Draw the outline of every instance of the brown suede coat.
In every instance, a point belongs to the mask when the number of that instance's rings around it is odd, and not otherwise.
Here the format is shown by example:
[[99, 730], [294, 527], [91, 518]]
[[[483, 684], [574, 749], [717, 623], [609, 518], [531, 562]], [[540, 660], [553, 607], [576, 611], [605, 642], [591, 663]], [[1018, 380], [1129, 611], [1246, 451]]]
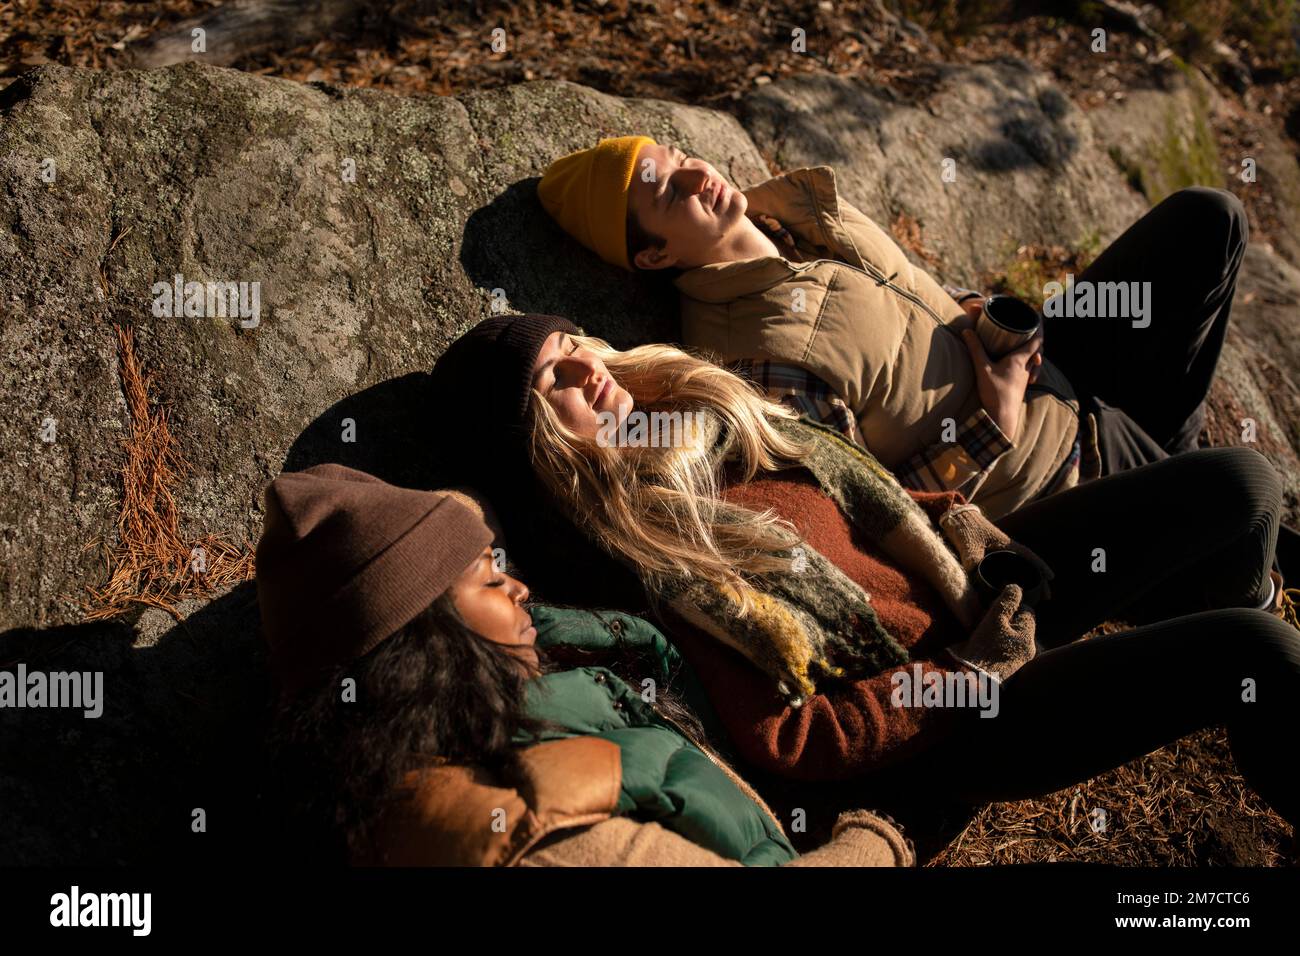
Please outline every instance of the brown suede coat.
[[616, 743], [592, 737], [577, 737], [545, 742], [527, 749], [522, 756], [528, 783], [520, 788], [497, 783], [482, 770], [456, 765], [435, 766], [408, 774], [402, 800], [382, 817], [376, 828], [375, 844], [382, 848], [378, 857], [353, 861], [365, 865], [420, 866], [512, 866], [539, 841], [554, 832], [595, 824], [610, 818], [618, 802], [622, 776], [620, 753]]

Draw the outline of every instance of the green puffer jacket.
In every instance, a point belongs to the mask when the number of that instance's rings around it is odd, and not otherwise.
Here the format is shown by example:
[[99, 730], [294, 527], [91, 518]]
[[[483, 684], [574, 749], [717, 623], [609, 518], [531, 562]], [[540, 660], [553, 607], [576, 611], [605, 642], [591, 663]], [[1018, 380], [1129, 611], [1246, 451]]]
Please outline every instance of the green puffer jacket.
[[[745, 793], [727, 772], [642, 696], [651, 686], [634, 689], [605, 667], [582, 667], [541, 676], [528, 684], [528, 710], [532, 716], [555, 726], [539, 735], [542, 741], [577, 736], [596, 736], [619, 746], [622, 760], [622, 785], [616, 813], [644, 821], [653, 821], [714, 852], [749, 865], [780, 865], [798, 857], [770, 812]], [[620, 645], [646, 653], [648, 678], [655, 688], [672, 687], [692, 705], [704, 701], [692, 674], [670, 643], [650, 623], [631, 615], [537, 606], [531, 611], [539, 646], [571, 645], [590, 651], [608, 651]], [[710, 708], [700, 717], [706, 725], [715, 721]], [[535, 739], [521, 734], [520, 744]]]

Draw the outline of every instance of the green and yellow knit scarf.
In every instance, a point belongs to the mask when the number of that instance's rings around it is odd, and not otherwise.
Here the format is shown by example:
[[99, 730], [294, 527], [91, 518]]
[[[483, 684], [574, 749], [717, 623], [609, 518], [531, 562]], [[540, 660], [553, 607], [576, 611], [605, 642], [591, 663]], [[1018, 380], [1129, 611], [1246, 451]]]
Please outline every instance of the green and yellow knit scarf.
[[[867, 677], [909, 661], [908, 653], [881, 624], [864, 590], [810, 545], [800, 544], [803, 560], [795, 561], [794, 548], [784, 556], [792, 557], [791, 569], [766, 573], [749, 582], [752, 610], [741, 615], [740, 595], [732, 588], [719, 588], [697, 578], [679, 577], [658, 588], [656, 597], [677, 615], [743, 654], [776, 681], [778, 690], [796, 707], [817, 691], [817, 678]], [[773, 419], [773, 424], [788, 437], [811, 449], [801, 462], [860, 532], [906, 569], [925, 577], [955, 610], [970, 600], [970, 585], [957, 560], [930, 519], [874, 457], [833, 429], [805, 419]], [[713, 457], [720, 468], [733, 444], [724, 427], [709, 415]]]

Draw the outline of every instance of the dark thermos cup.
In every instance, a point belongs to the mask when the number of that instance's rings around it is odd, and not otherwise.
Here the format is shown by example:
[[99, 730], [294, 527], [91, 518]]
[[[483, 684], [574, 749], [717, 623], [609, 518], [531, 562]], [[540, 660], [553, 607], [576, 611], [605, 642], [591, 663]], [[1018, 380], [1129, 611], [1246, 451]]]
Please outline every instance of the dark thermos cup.
[[1022, 604], [1031, 607], [1042, 601], [1045, 593], [1045, 579], [1040, 569], [1026, 557], [1012, 550], [998, 550], [987, 553], [975, 568], [974, 581], [979, 596], [986, 605], [996, 598], [1007, 584], [1018, 584], [1023, 591]]

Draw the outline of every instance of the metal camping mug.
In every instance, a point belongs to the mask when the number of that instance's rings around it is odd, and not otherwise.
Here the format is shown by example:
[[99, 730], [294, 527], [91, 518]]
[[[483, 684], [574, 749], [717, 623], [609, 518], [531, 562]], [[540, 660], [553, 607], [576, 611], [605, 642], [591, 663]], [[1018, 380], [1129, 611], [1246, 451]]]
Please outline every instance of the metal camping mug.
[[1035, 308], [1017, 297], [1009, 295], [993, 295], [985, 298], [981, 311], [975, 320], [975, 330], [990, 358], [997, 360], [1029, 341], [1038, 332], [1041, 317]]
[[1043, 598], [1045, 580], [1041, 570], [1031, 561], [1019, 553], [1009, 550], [996, 550], [986, 554], [975, 568], [974, 583], [978, 594], [986, 605], [996, 598], [1007, 584], [1018, 584], [1022, 590], [1022, 605], [1035, 607]]

